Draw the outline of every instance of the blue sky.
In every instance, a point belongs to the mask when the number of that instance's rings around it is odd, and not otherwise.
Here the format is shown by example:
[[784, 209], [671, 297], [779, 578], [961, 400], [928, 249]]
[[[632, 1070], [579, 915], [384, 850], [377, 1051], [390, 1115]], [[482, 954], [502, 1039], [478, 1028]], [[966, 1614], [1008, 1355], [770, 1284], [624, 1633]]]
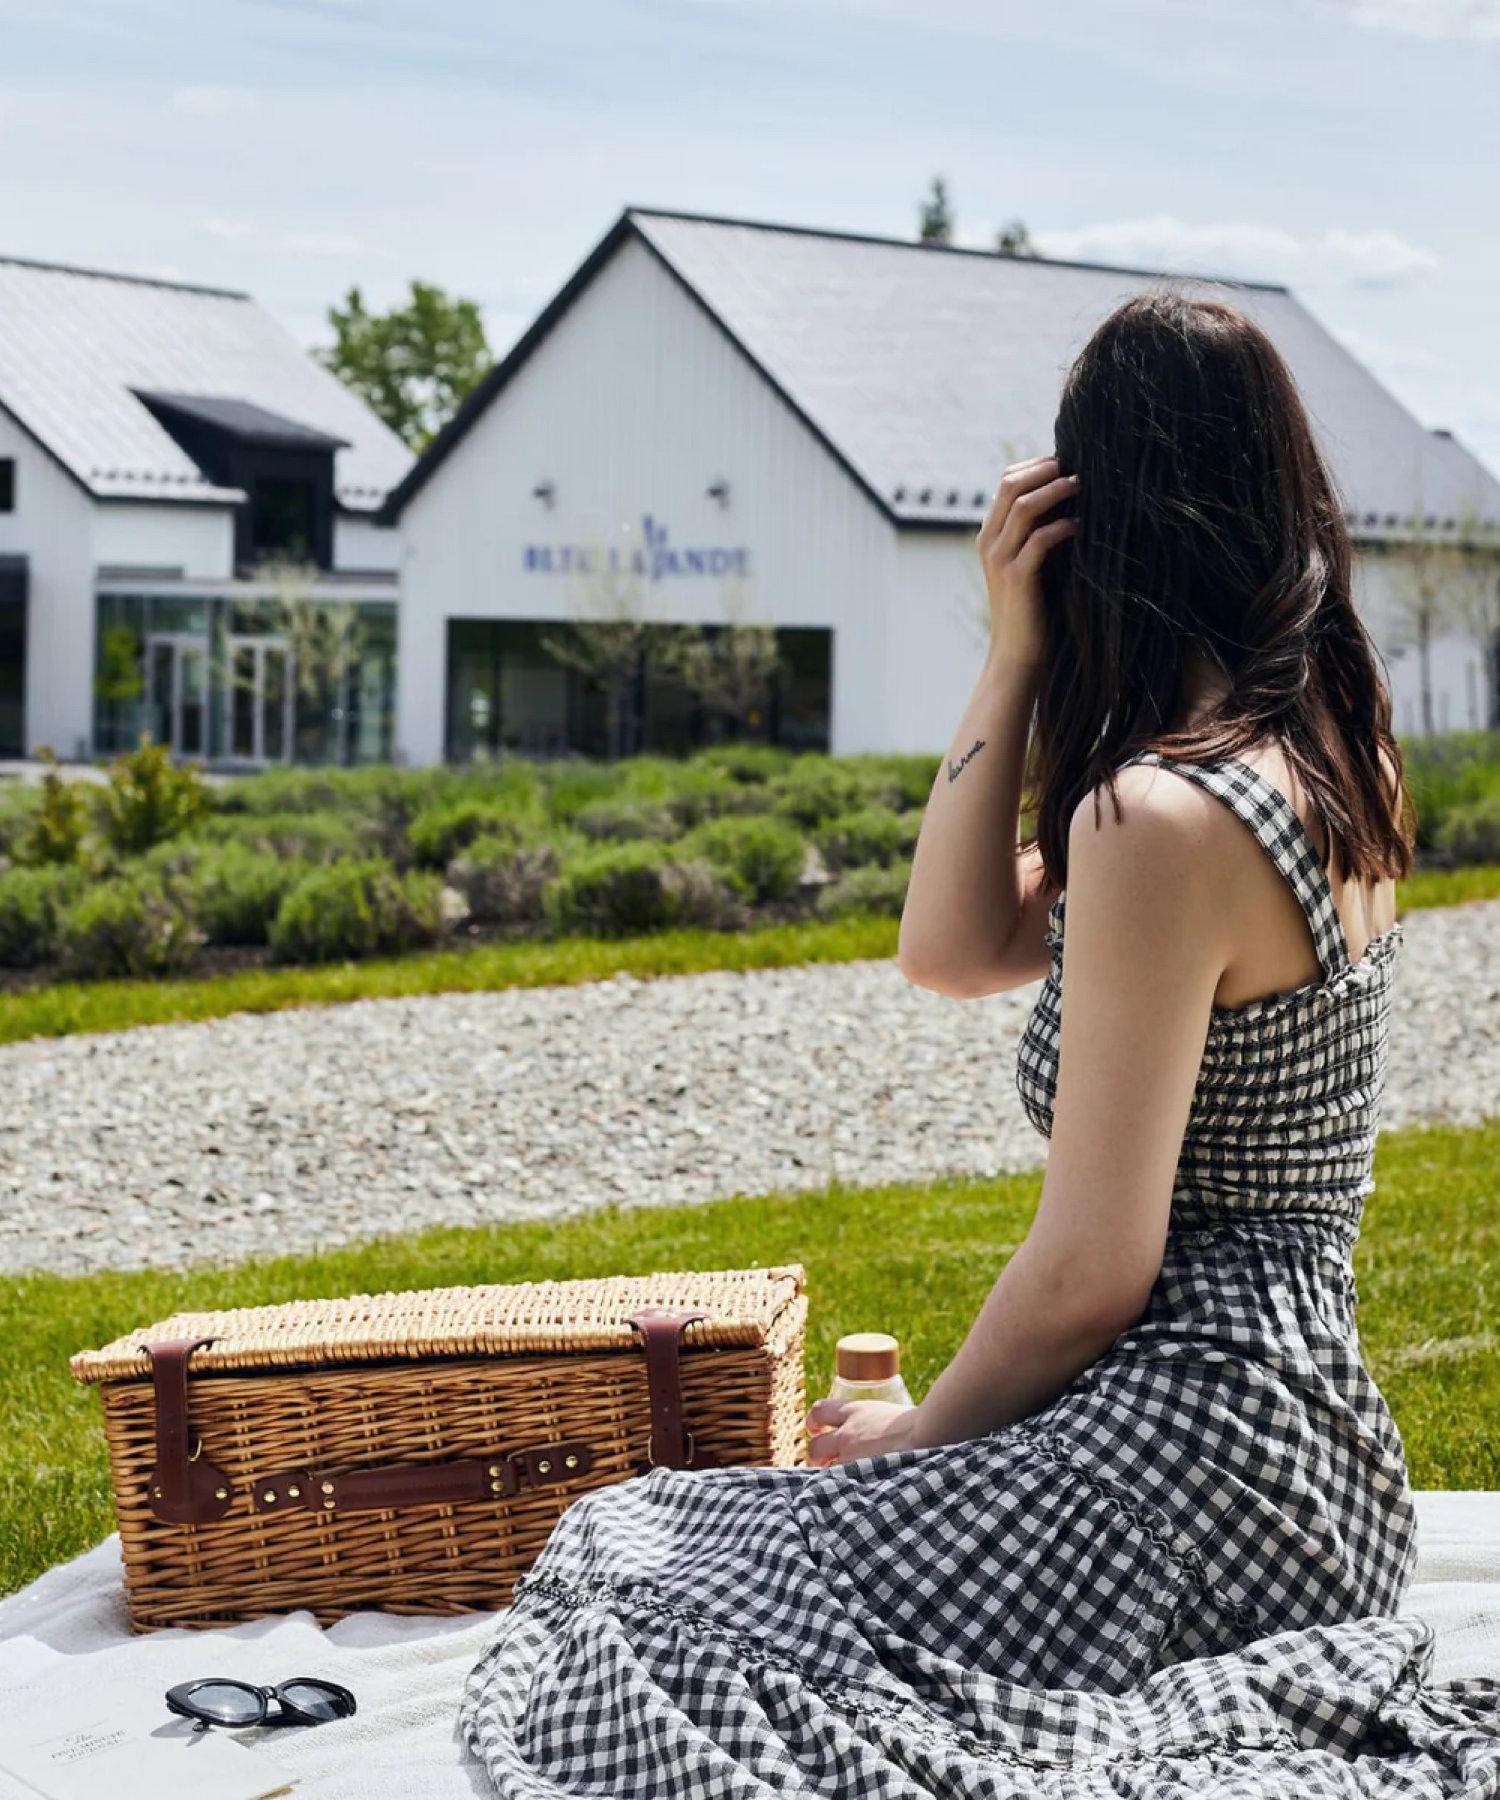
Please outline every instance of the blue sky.
[[374, 305], [391, 302], [415, 275], [480, 301], [494, 349], [505, 351], [628, 203], [908, 237], [933, 174], [947, 178], [961, 243], [989, 246], [999, 225], [1020, 217], [1044, 253], [1132, 266], [1285, 282], [1425, 424], [1449, 427], [1500, 474], [1500, 0], [773, 0], [0, 0], [0, 253], [247, 287], [306, 343], [326, 340], [325, 309], [357, 282]]

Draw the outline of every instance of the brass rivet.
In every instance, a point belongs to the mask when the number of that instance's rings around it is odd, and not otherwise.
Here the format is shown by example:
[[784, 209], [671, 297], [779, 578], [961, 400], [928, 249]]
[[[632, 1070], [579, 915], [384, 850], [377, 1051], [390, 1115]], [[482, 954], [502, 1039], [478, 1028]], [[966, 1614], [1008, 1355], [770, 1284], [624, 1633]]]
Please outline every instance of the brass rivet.
[[579, 1458], [574, 1454], [568, 1454], [565, 1459], [565, 1466], [571, 1469], [578, 1466]]
[[266, 1504], [274, 1504], [277, 1499], [276, 1491], [267, 1489], [263, 1494], [263, 1499]]
[[545, 1474], [550, 1472], [552, 1467], [551, 1461], [547, 1459], [541, 1459], [538, 1464], [538, 1468], [541, 1473]]
[[336, 1503], [334, 1499], [330, 1498], [324, 1500], [323, 1504], [325, 1508], [331, 1509], [334, 1508]]
[[322, 1484], [322, 1492], [327, 1495], [332, 1495], [335, 1491], [334, 1482], [325, 1480]]
[[300, 1497], [301, 1491], [298, 1486], [293, 1485], [288, 1487], [287, 1491], [288, 1497], [295, 1499]]
[[228, 1488], [220, 1487], [215, 1490], [215, 1497], [219, 1500], [224, 1500], [228, 1498]]
[[488, 1469], [488, 1474], [492, 1477], [498, 1477], [501, 1473], [501, 1466], [498, 1464], [491, 1464]]
[[152, 1489], [153, 1498], [159, 1499], [163, 1497], [163, 1489], [158, 1486]]
[[501, 1494], [504, 1490], [502, 1481], [493, 1481], [491, 1484], [491, 1491], [496, 1494]]

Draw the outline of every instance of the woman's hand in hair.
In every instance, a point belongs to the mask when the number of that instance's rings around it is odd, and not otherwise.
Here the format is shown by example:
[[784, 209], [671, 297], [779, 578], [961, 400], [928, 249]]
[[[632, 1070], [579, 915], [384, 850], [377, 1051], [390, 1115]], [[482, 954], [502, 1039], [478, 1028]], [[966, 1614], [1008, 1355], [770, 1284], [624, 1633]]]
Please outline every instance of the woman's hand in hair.
[[976, 542], [983, 566], [991, 611], [991, 649], [1013, 662], [1040, 666], [1045, 648], [1041, 566], [1050, 547], [1076, 531], [1076, 519], [1067, 516], [1038, 524], [1048, 512], [1077, 493], [1077, 477], [1058, 475], [1058, 458], [1048, 455], [1007, 466]]

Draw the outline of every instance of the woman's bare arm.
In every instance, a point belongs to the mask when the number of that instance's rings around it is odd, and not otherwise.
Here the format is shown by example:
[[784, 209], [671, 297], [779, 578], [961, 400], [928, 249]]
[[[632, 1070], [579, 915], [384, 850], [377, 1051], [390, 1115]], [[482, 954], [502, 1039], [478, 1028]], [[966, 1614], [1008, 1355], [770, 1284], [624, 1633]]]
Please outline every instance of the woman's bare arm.
[[1044, 972], [1048, 960], [1042, 934], [1055, 889], [1040, 887], [1041, 867], [1038, 859], [1021, 860], [1017, 844], [1024, 759], [1038, 679], [1037, 667], [991, 649], [935, 780], [923, 817], [900, 927], [898, 961], [903, 974], [916, 985], [965, 998], [1016, 987]]
[[1177, 1165], [1205, 1045], [1214, 993], [1232, 952], [1214, 858], [1207, 852], [1203, 805], [1183, 784], [1151, 785], [1157, 771], [1136, 765], [1119, 773], [1120, 820], [1103, 795], [1097, 829], [1088, 795], [1070, 820], [1065, 997], [1052, 1137], [1040, 1203], [1028, 1236], [1000, 1274], [965, 1342], [917, 1407], [913, 1437], [918, 1446], [963, 1441], [1038, 1411], [1058, 1395], [1143, 1312], [1160, 1269]]
[[1040, 857], [1020, 854], [1017, 839], [1024, 764], [1045, 639], [1039, 569], [1050, 547], [1073, 533], [1076, 521], [1066, 517], [1039, 524], [1047, 512], [1072, 496], [1077, 480], [1057, 475], [1058, 460], [1050, 455], [1007, 467], [977, 540], [991, 605], [991, 639], [983, 668], [932, 788], [917, 843], [899, 937], [898, 964], [912, 983], [963, 998], [1023, 985], [1046, 971], [1048, 959], [1043, 933], [1055, 890], [1043, 887]]

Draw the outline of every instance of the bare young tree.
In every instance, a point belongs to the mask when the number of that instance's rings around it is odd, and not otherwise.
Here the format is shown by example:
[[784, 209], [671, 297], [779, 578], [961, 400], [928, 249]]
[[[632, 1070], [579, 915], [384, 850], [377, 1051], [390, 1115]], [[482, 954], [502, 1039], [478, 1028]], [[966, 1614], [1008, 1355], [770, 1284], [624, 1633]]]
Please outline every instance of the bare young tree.
[[1388, 589], [1393, 615], [1392, 650], [1414, 648], [1417, 654], [1421, 727], [1425, 736], [1436, 732], [1431, 673], [1433, 644], [1443, 637], [1469, 629], [1465, 613], [1472, 571], [1483, 566], [1483, 558], [1475, 557], [1427, 511], [1419, 478], [1410, 512], [1403, 521], [1408, 537], [1390, 552], [1390, 577]]
[[606, 731], [609, 756], [614, 759], [636, 752], [639, 723], [631, 692], [641, 671], [652, 627], [631, 543], [613, 557], [596, 539], [585, 546], [585, 568], [572, 574], [569, 593], [570, 615], [564, 626], [541, 637], [542, 646], [554, 660], [600, 686], [606, 695]]
[[[271, 555], [260, 560], [255, 571], [256, 582], [271, 590], [269, 634], [284, 640], [288, 651], [288, 680], [296, 700], [313, 706], [331, 701], [336, 705], [364, 652], [365, 630], [358, 608], [353, 602], [328, 598], [318, 592], [319, 572], [315, 564]], [[226, 693], [254, 686], [254, 676], [241, 676], [232, 658], [223, 678]]]
[[1485, 696], [1480, 726], [1489, 730], [1500, 724], [1500, 527], [1484, 519], [1478, 506], [1466, 500], [1459, 510], [1450, 577], [1451, 609], [1460, 630], [1479, 648], [1485, 675]]
[[740, 735], [763, 724], [783, 661], [775, 626], [753, 618], [743, 577], [725, 581], [720, 598], [727, 621], [710, 633], [700, 624], [663, 627], [652, 652], [656, 668], [681, 682], [698, 703], [733, 726]]

